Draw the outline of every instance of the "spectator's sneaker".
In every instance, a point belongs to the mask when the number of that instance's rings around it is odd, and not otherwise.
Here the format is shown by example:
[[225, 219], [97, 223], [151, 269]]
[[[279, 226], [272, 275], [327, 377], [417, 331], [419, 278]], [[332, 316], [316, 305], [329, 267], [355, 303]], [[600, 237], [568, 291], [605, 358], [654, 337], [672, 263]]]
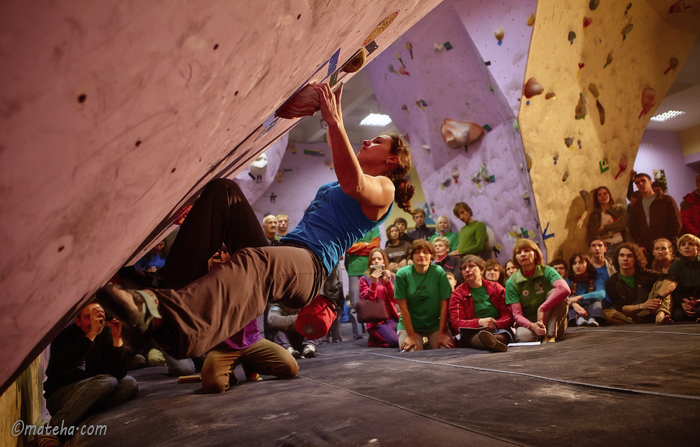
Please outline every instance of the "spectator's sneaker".
[[249, 374], [247, 372], [246, 375], [246, 380], [247, 382], [258, 381], [262, 381], [263, 379], [258, 373], [254, 372]]
[[317, 353], [317, 349], [315, 346], [311, 345], [305, 345], [303, 349], [302, 354], [304, 358], [312, 358], [316, 357]]
[[498, 340], [491, 332], [485, 331], [480, 331], [478, 334], [479, 339], [485, 347], [486, 346], [491, 352], [507, 352], [507, 346], [503, 343]]
[[542, 343], [554, 343], [556, 340], [556, 336], [546, 335], [543, 340]]
[[576, 321], [576, 325], [580, 327], [584, 327], [589, 325], [589, 324], [584, 317], [578, 317], [578, 319]]
[[599, 323], [595, 320], [596, 319], [592, 317], [588, 320], [587, 324], [588, 326], [593, 327], [599, 327]]
[[295, 349], [292, 347], [288, 347], [287, 350], [295, 359], [299, 359], [301, 358], [301, 354]]
[[36, 440], [36, 445], [39, 447], [57, 447], [61, 445], [59, 438], [55, 435], [49, 434], [45, 434], [37, 437]]

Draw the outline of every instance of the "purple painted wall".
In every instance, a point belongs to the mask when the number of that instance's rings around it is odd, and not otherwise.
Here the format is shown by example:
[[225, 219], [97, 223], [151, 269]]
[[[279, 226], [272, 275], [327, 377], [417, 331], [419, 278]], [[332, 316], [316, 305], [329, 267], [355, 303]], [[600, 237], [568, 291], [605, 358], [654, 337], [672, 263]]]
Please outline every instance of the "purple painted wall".
[[696, 189], [695, 178], [700, 172], [686, 165], [684, 159], [679, 133], [662, 131], [646, 130], [643, 135], [642, 140], [634, 166], [635, 171], [648, 174], [653, 177], [653, 170], [664, 170], [668, 186], [668, 194], [674, 198], [679, 206], [683, 196]]
[[[501, 58], [511, 60], [520, 49], [503, 56], [505, 42], [499, 47], [490, 25], [484, 24], [480, 29], [483, 34], [489, 29], [490, 42], [482, 35], [483, 47], [477, 48], [462, 18], [477, 22], [485, 21], [483, 13], [467, 14], [461, 1], [454, 5], [448, 1], [441, 4], [401, 37], [366, 68], [369, 78], [382, 109], [389, 114], [399, 130], [408, 137], [426, 200], [437, 215], [451, 215], [453, 230], [459, 231], [463, 224], [452, 216], [454, 203], [464, 201], [472, 207], [475, 219], [482, 221], [493, 230], [494, 240], [490, 241], [491, 246], [501, 243], [500, 261], [504, 262], [511, 257], [515, 231], [525, 229], [536, 241], [541, 242], [541, 231], [538, 227], [536, 210], [522, 198], [523, 192], [533, 197], [520, 135], [514, 126], [516, 104], [510, 104], [504, 95], [501, 86], [518, 85], [518, 98], [524, 70], [499, 70], [499, 83], [482, 60]], [[449, 148], [442, 139], [440, 128], [446, 118], [474, 122], [482, 126], [488, 124], [493, 130], [486, 133], [482, 140], [470, 146], [468, 150]], [[489, 174], [496, 176], [493, 184], [480, 179], [480, 185], [470, 179], [478, 173], [484, 161]], [[500, 20], [492, 22], [495, 29], [505, 13], [506, 6], [491, 4], [489, 13]], [[397, 71], [402, 67], [395, 55], [398, 51], [409, 75], [402, 75], [389, 71], [389, 64]], [[524, 41], [513, 36], [510, 42], [520, 45], [526, 56], [530, 34]], [[530, 6], [524, 1], [522, 10], [518, 10], [524, 25], [530, 14]], [[452, 50], [435, 51], [434, 43], [442, 43], [450, 41]], [[415, 102], [422, 99], [428, 104], [423, 111]], [[413, 45], [413, 60], [406, 48], [407, 41]], [[459, 173], [458, 182], [454, 181], [453, 173]], [[515, 7], [509, 7], [512, 15]]]

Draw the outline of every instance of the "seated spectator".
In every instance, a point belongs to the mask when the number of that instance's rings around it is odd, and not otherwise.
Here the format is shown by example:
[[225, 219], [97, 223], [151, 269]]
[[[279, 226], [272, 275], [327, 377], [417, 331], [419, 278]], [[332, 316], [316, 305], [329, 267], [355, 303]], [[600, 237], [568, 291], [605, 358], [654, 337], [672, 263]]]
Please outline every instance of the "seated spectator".
[[588, 256], [580, 252], [574, 254], [570, 259], [571, 269], [568, 276], [567, 283], [570, 286], [571, 294], [567, 301], [571, 308], [569, 311], [569, 325], [578, 326], [588, 326], [597, 327], [606, 320], [605, 318], [602, 306], [602, 301], [606, 295], [604, 278], [599, 278], [595, 268], [590, 262]]
[[682, 233], [689, 234], [700, 237], [700, 174], [696, 176], [696, 190], [684, 196], [680, 206], [682, 222]]
[[276, 240], [276, 235], [277, 231], [278, 223], [276, 216], [272, 215], [266, 215], [263, 220], [263, 229], [265, 236], [270, 244]]
[[163, 240], [155, 245], [147, 254], [134, 264], [134, 269], [141, 272], [147, 271], [148, 272], [155, 272], [164, 266], [166, 261], [164, 253], [166, 246], [166, 240]]
[[504, 265], [505, 277], [506, 282], [518, 269], [515, 265], [512, 259], [509, 259]]
[[669, 274], [678, 280], [678, 285], [672, 296], [673, 300], [673, 312], [672, 317], [675, 322], [685, 321], [699, 321], [700, 313], [698, 302], [698, 298], [700, 294], [700, 238], [690, 234], [685, 234], [678, 239], [679, 252], [682, 257], [673, 263], [669, 269]]
[[425, 211], [420, 208], [416, 208], [412, 210], [412, 216], [415, 223], [415, 228], [407, 234], [408, 236], [414, 240], [421, 239], [428, 241], [435, 233], [435, 229], [427, 227], [425, 223], [426, 217]]
[[395, 290], [395, 296], [399, 304], [401, 315], [397, 328], [400, 348], [403, 351], [423, 350], [423, 336], [427, 337], [430, 347], [434, 349], [441, 347], [450, 348], [454, 345], [448, 327], [448, 305], [451, 289], [444, 270], [439, 266], [432, 264], [431, 260], [435, 255], [434, 245], [426, 241], [418, 240], [411, 245], [410, 255], [414, 264], [402, 268], [396, 273]]
[[434, 239], [440, 236], [444, 236], [450, 241], [449, 252], [453, 252], [457, 250], [458, 244], [458, 235], [451, 231], [451, 222], [449, 217], [445, 216], [440, 216], [437, 221], [437, 233], [431, 236], [430, 241], [434, 243]]
[[670, 321], [670, 294], [676, 288], [676, 284], [669, 275], [646, 269], [647, 260], [639, 246], [633, 243], [623, 243], [618, 249], [612, 261], [617, 272], [606, 282], [606, 290], [612, 307], [604, 310], [606, 320], [612, 324], [658, 323], [666, 323]]
[[400, 240], [400, 233], [398, 228], [396, 225], [392, 225], [387, 228], [386, 233], [388, 240], [385, 246], [385, 252], [389, 260], [389, 264], [388, 269], [393, 273], [397, 272], [399, 268], [406, 266], [408, 262], [409, 253], [411, 245], [409, 242], [403, 241]]
[[396, 331], [399, 317], [396, 307], [397, 303], [394, 297], [394, 275], [385, 268], [389, 263], [386, 253], [378, 248], [374, 248], [369, 255], [368, 269], [364, 276], [360, 278], [359, 288], [360, 298], [364, 300], [383, 300], [390, 319], [377, 323], [365, 323], [369, 336], [368, 347], [398, 348], [398, 336]]
[[207, 354], [201, 374], [202, 385], [206, 393], [224, 393], [232, 386], [237, 385], [237, 379], [234, 373], [235, 368], [240, 364], [242, 365], [247, 381], [260, 380], [259, 375], [272, 375], [280, 379], [292, 379], [298, 374], [298, 365], [293, 356], [283, 347], [261, 337], [258, 327], [257, 320], [253, 320], [240, 331], [214, 348]]
[[278, 303], [270, 303], [268, 307], [267, 324], [273, 341], [287, 350], [295, 359], [316, 357], [319, 339], [307, 339], [295, 329], [295, 323], [300, 309], [292, 309]]
[[557, 258], [550, 262], [549, 266], [555, 269], [560, 276], [564, 279], [568, 277], [568, 273], [569, 269], [568, 264], [563, 259], [559, 258]]
[[604, 186], [600, 186], [592, 192], [594, 208], [589, 217], [587, 229], [589, 241], [594, 237], [600, 237], [613, 251], [621, 243], [625, 241], [629, 241], [629, 237], [627, 227], [627, 211], [625, 206], [615, 204], [609, 189]]
[[[600, 278], [605, 283], [616, 271], [610, 259], [606, 257], [607, 247], [604, 241], [599, 237], [593, 237], [589, 242], [589, 251], [590, 255], [589, 262], [593, 265], [596, 270], [598, 278]], [[611, 302], [606, 290], [605, 297], [602, 302], [603, 309], [611, 308]]]
[[455, 277], [453, 273], [449, 272], [446, 272], [446, 275], [451, 287], [451, 291], [455, 291], [454, 290], [457, 286], [457, 282]]
[[658, 272], [667, 273], [669, 268], [678, 258], [674, 256], [674, 251], [672, 243], [667, 239], [661, 238], [654, 241], [653, 252], [654, 259], [652, 262], [651, 269]]
[[514, 320], [517, 325], [516, 334], [516, 341], [523, 342], [531, 342], [541, 340], [545, 342], [554, 342], [565, 334], [567, 327], [568, 306], [566, 300], [570, 293], [569, 286], [552, 267], [542, 265], [542, 255], [538, 246], [532, 241], [528, 239], [516, 239], [513, 250], [513, 261], [518, 270], [509, 279], [506, 284], [506, 302], [510, 307]]
[[448, 254], [449, 244], [449, 240], [445, 237], [439, 236], [432, 241], [435, 248], [435, 258], [434, 263], [441, 266], [446, 273], [452, 273], [457, 281], [457, 285], [461, 284], [464, 280], [459, 267], [461, 259], [458, 257], [453, 257]]
[[409, 236], [406, 232], [407, 226], [407, 220], [401, 217], [397, 217], [392, 225], [396, 225], [399, 230], [399, 237], [400, 241], [405, 241], [409, 243], [409, 244], [413, 242], [413, 238]]
[[[127, 374], [127, 349], [123, 346], [122, 331], [122, 323], [115, 319], [109, 319], [100, 305], [95, 302], [84, 307], [75, 319], [75, 323], [68, 326], [52, 341], [50, 348], [50, 358], [46, 373], [47, 378], [44, 384], [46, 407], [52, 416], [48, 424], [52, 427], [76, 427], [91, 415], [119, 405], [132, 399], [139, 388], [135, 379]], [[61, 445], [61, 440], [57, 435], [45, 434], [38, 437], [37, 444], [45, 447]]]
[[[462, 259], [461, 268], [465, 281], [452, 292], [449, 304], [450, 321], [455, 334], [460, 334], [455, 347], [470, 347], [476, 349], [497, 352], [507, 352], [507, 344], [513, 341], [513, 335], [510, 329], [513, 323], [511, 312], [505, 301], [505, 289], [497, 282], [483, 280], [482, 275], [485, 269], [485, 263], [479, 256], [467, 255]], [[469, 328], [473, 330], [459, 332], [461, 328]]]
[[458, 242], [458, 249], [449, 254], [456, 256], [464, 256], [468, 254], [479, 255], [484, 249], [487, 238], [486, 226], [482, 222], [474, 220], [472, 209], [464, 202], [459, 202], [454, 207], [453, 211], [455, 216], [461, 220], [466, 225], [459, 231]]
[[[343, 296], [344, 296], [340, 270], [340, 263], [337, 263], [330, 274], [326, 279], [319, 293], [321, 295], [333, 303], [341, 303], [344, 301]], [[327, 335], [327, 341], [330, 343], [341, 343], [343, 340], [341, 332], [342, 309], [336, 308], [336, 313], [334, 321], [331, 326]]]
[[505, 288], [505, 275], [503, 267], [496, 259], [490, 259], [485, 262], [484, 279], [496, 282]]

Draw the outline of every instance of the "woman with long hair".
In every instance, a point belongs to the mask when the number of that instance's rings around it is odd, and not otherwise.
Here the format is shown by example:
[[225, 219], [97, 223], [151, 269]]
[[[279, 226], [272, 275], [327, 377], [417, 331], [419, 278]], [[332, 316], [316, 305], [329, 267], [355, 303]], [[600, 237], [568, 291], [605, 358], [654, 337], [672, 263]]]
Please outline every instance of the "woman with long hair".
[[571, 292], [568, 302], [571, 306], [569, 313], [569, 324], [575, 326], [586, 326], [597, 327], [606, 320], [605, 318], [602, 306], [602, 300], [606, 297], [605, 280], [599, 276], [588, 255], [578, 252], [571, 256], [569, 263], [571, 267], [568, 274], [567, 283], [570, 286]]
[[380, 300], [384, 301], [389, 318], [379, 323], [366, 323], [366, 328], [369, 335], [368, 347], [398, 348], [398, 336], [396, 330], [399, 317], [396, 307], [398, 303], [394, 297], [394, 275], [386, 267], [389, 263], [386, 253], [381, 248], [374, 248], [370, 253], [366, 273], [360, 279], [359, 288], [360, 300]]
[[629, 240], [627, 225], [627, 207], [615, 204], [609, 189], [605, 186], [599, 186], [592, 193], [594, 208], [589, 217], [587, 230], [589, 240], [594, 236], [601, 237], [608, 246], [608, 252], [613, 252], [617, 247], [621, 243]]
[[389, 261], [386, 268], [395, 274], [398, 270], [398, 269], [407, 265], [411, 243], [400, 239], [400, 231], [397, 225], [390, 225], [386, 230], [386, 234], [388, 239], [385, 248], [385, 252]]
[[514, 264], [512, 259], [510, 259], [504, 264], [505, 280], [506, 282], [518, 269]]
[[[394, 135], [381, 135], [363, 142], [358, 154], [354, 152], [344, 128], [340, 103], [342, 85], [334, 92], [328, 84], [310, 84], [319, 95], [322, 118], [327, 124], [328, 141], [338, 180], [320, 187], [297, 227], [282, 238], [277, 246], [269, 246], [255, 214], [235, 182], [220, 180], [210, 183], [193, 207], [183, 225], [166, 264], [163, 278], [167, 288], [130, 291], [109, 285], [97, 293], [101, 303], [123, 322], [131, 344], [142, 344], [150, 336], [173, 356], [180, 358], [201, 355], [239, 331], [264, 312], [267, 302], [278, 302], [290, 308], [301, 308], [295, 327], [308, 338], [321, 338], [336, 316], [333, 304], [318, 294], [321, 285], [345, 251], [366, 234], [386, 220], [393, 208], [394, 201], [409, 213], [414, 189], [405, 177], [411, 166], [411, 155], [401, 138]], [[207, 261], [221, 246], [223, 241], [231, 253], [232, 258], [207, 274]], [[170, 260], [180, 260], [176, 267], [169, 269]], [[209, 238], [202, 241], [203, 226]]]
[[651, 269], [662, 273], [667, 273], [670, 266], [679, 258], [674, 256], [674, 251], [672, 243], [668, 239], [662, 238], [654, 240], [653, 247], [653, 254], [654, 258], [652, 262]]

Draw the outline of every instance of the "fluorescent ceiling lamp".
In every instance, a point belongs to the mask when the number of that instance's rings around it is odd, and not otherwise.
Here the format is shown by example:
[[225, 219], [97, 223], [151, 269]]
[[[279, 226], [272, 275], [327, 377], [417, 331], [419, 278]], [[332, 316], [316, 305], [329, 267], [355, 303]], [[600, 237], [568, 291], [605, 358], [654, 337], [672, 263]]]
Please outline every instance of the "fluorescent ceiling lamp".
[[678, 111], [672, 110], [653, 116], [650, 121], [660, 122], [664, 122], [668, 120], [684, 114], [686, 113], [682, 111]]
[[360, 123], [360, 125], [367, 126], [385, 126], [392, 122], [391, 118], [388, 115], [371, 113], [363, 119]]

